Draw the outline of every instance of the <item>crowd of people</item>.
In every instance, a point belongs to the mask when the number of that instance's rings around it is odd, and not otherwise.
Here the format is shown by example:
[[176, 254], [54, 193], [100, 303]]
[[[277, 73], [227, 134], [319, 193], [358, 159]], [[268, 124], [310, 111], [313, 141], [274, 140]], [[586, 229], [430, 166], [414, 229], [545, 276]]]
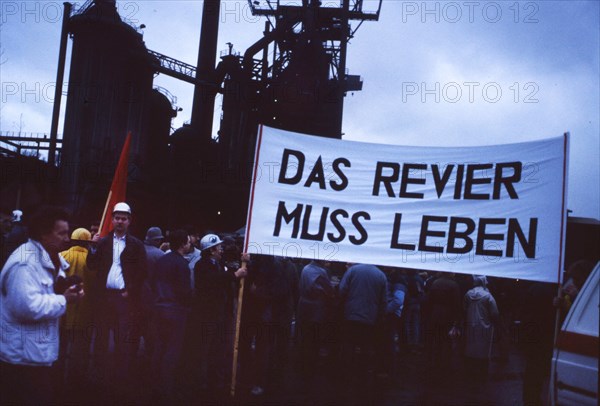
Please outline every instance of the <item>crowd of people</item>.
[[[69, 231], [69, 217], [63, 209], [45, 206], [30, 218], [28, 230], [13, 216], [13, 231], [3, 232], [3, 267], [0, 276], [1, 303], [0, 392], [3, 403], [44, 404], [60, 400], [83, 400], [90, 385], [100, 386], [109, 400], [120, 404], [133, 400], [139, 385], [149, 386], [153, 403], [177, 404], [190, 399], [228, 399], [233, 388], [257, 396], [280, 387], [286, 375], [292, 373], [310, 393], [321, 370], [331, 369], [345, 386], [358, 391], [373, 376], [385, 377], [396, 373], [398, 352], [425, 354], [432, 378], [452, 375], [453, 361], [460, 352], [474, 394], [485, 389], [490, 360], [506, 338], [507, 322], [515, 312], [515, 296], [499, 282], [491, 289], [485, 276], [430, 272], [370, 265], [333, 263], [317, 260], [309, 261], [243, 253], [239, 239], [211, 232], [203, 233], [189, 226], [164, 232], [158, 227], [148, 228], [143, 242], [131, 234], [132, 208], [122, 201], [112, 208], [112, 232], [101, 238], [97, 226]], [[525, 338], [529, 344], [524, 401], [539, 403], [549, 357], [545, 350], [552, 339], [550, 328], [554, 307], [569, 306], [592, 266], [580, 262], [564, 288], [564, 295], [550, 304], [538, 298], [556, 296], [553, 284], [530, 284], [526, 291], [531, 304], [521, 316], [538, 327]]]

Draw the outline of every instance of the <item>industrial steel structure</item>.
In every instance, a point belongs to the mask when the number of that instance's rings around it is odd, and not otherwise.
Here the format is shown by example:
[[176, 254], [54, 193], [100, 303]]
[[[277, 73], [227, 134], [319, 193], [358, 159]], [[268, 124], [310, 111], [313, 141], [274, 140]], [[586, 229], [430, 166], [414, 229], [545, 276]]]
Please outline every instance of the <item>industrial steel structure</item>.
[[[67, 205], [85, 219], [101, 210], [119, 152], [127, 132], [132, 131], [128, 198], [147, 208], [142, 215], [155, 219], [162, 213], [172, 213], [160, 220], [166, 225], [180, 224], [184, 219], [181, 214], [202, 219], [205, 224], [233, 228], [243, 224], [255, 141], [259, 124], [319, 136], [342, 138], [343, 102], [346, 92], [362, 90], [361, 77], [346, 73], [347, 44], [363, 21], [378, 21], [382, 0], [374, 1], [374, 10], [365, 10], [363, 0], [342, 0], [338, 3], [324, 4], [317, 0], [248, 0], [252, 13], [265, 18], [265, 33], [241, 55], [230, 46], [217, 63], [217, 40], [221, 0], [204, 0], [197, 67], [146, 48], [140, 28], [122, 18], [117, 11], [115, 0], [89, 0], [76, 10], [66, 2], [61, 38], [56, 89], [62, 89], [68, 39], [72, 37], [72, 51], [63, 135], [62, 140], [57, 137], [61, 92], [56, 95], [49, 145], [48, 161], [50, 165], [59, 164], [61, 182]], [[165, 74], [194, 85], [195, 89], [190, 123], [170, 134], [171, 121], [178, 111], [166, 91], [153, 87], [153, 77], [158, 74]], [[223, 94], [223, 109], [217, 134], [212, 133], [215, 96]], [[60, 155], [56, 152], [59, 141], [63, 141]]]

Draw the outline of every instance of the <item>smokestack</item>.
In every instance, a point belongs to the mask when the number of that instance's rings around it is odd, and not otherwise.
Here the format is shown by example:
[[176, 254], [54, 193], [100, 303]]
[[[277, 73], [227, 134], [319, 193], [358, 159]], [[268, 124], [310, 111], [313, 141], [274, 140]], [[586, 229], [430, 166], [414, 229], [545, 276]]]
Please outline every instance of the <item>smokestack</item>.
[[213, 114], [216, 94], [210, 83], [213, 79], [216, 61], [219, 22], [220, 0], [204, 0], [200, 40], [197, 67], [196, 79], [208, 83], [206, 84], [196, 84], [194, 95], [191, 121], [191, 125], [194, 129], [199, 131], [200, 135], [202, 141], [210, 141], [212, 134]]

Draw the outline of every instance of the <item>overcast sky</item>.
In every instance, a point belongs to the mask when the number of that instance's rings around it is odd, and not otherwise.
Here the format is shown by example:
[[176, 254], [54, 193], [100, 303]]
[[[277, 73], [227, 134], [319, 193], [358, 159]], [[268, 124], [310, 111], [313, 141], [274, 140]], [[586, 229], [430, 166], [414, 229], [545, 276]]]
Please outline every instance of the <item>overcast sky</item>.
[[[599, 54], [600, 9], [598, 1], [478, 1], [434, 2], [384, 0], [379, 22], [364, 22], [350, 43], [347, 64], [350, 74], [359, 74], [364, 81], [363, 90], [348, 95], [345, 104], [343, 127], [344, 139], [403, 145], [432, 146], [488, 145], [546, 138], [571, 132], [571, 143], [568, 208], [577, 216], [600, 218], [600, 121]], [[1, 130], [49, 133], [62, 17], [62, 1], [4, 1], [0, 2], [2, 62], [0, 69], [2, 91]], [[117, 1], [119, 11], [136, 25], [145, 24], [144, 39], [148, 48], [191, 64], [197, 61], [202, 1]], [[263, 35], [264, 20], [252, 16], [246, 1], [223, 0], [218, 50], [226, 50], [228, 41], [241, 53]], [[159, 74], [154, 83], [166, 88], [179, 99], [177, 105], [183, 109], [173, 123], [175, 128], [190, 119], [193, 89], [190, 85]], [[376, 3], [366, 2], [365, 9], [375, 9]]]

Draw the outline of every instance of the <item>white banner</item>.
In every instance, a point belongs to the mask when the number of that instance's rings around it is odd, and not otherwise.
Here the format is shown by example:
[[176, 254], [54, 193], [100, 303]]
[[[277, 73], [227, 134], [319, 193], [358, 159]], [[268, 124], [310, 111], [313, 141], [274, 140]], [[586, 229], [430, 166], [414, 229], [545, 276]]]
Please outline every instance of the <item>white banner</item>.
[[264, 127], [258, 137], [246, 233], [246, 250], [251, 253], [371, 264], [429, 270], [557, 282], [562, 268], [566, 222], [568, 135], [539, 141], [479, 147], [412, 147], [345, 141], [298, 134]]

